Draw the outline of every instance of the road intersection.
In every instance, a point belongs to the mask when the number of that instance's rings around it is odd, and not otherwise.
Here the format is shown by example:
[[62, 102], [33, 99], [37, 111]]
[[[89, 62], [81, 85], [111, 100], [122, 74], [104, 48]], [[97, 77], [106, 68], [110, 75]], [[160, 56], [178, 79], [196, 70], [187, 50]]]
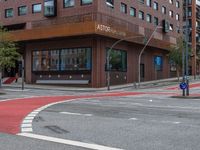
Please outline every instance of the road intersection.
[[[0, 95], [0, 110], [0, 130], [2, 137], [20, 135], [17, 139], [28, 137], [42, 141], [45, 143], [50, 142], [61, 144], [57, 149], [73, 149], [71, 150], [88, 149], [114, 150], [123, 149], [131, 150], [138, 149], [175, 149], [189, 149], [191, 146], [193, 150], [199, 146], [199, 133], [195, 131], [200, 129], [200, 117], [199, 119], [200, 109], [200, 102], [198, 97], [200, 97], [200, 83], [191, 84], [191, 97], [196, 96], [192, 99], [171, 98], [171, 96], [176, 96], [182, 94], [175, 86], [167, 87], [159, 87], [150, 89], [136, 90], [131, 89], [119, 90], [108, 92], [71, 92], [51, 90], [33, 90], [21, 91], [5, 89], [6, 95]], [[189, 138], [194, 139], [194, 141], [182, 142]], [[179, 146], [175, 144], [174, 139], [178, 140]], [[47, 145], [44, 149], [50, 149]], [[39, 142], [34, 140], [34, 143]]]

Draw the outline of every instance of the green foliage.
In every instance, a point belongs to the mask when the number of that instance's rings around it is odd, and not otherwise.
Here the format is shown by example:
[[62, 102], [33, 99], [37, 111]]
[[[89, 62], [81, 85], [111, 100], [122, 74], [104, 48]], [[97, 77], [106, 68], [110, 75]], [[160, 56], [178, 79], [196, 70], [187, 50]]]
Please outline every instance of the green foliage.
[[15, 43], [8, 38], [9, 37], [9, 33], [4, 29], [1, 26], [0, 28], [0, 68], [16, 67], [15, 66], [15, 61], [18, 60], [18, 59], [20, 55], [17, 51], [17, 48]]

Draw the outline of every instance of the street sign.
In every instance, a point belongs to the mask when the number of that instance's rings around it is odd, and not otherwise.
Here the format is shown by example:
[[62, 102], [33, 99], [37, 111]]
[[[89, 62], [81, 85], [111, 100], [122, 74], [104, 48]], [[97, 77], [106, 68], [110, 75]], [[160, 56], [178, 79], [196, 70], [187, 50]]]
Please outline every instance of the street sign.
[[187, 88], [187, 83], [183, 82], [181, 83], [180, 83], [179, 87], [181, 87], [179, 88], [183, 90]]

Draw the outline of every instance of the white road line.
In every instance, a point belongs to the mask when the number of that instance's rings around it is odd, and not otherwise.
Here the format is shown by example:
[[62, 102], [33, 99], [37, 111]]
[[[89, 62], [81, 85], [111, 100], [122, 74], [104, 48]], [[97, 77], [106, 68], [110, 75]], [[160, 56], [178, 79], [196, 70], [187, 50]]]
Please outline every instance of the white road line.
[[139, 120], [136, 118], [131, 118], [128, 120]]
[[31, 128], [32, 126], [32, 124], [22, 124], [21, 127], [24, 128]]
[[32, 128], [21, 128], [21, 131], [24, 132], [33, 132]]
[[18, 134], [18, 135], [31, 138], [36, 139], [47, 141], [63, 144], [70, 145], [78, 147], [89, 148], [87, 149], [98, 150], [122, 150], [122, 149], [110, 147], [105, 146], [96, 144], [84, 143], [82, 142], [69, 140], [58, 138], [46, 136], [36, 134], [28, 133], [22, 133]]
[[60, 112], [61, 114], [72, 115], [85, 116], [89, 116], [89, 117], [94, 115], [90, 114], [85, 114], [77, 113], [65, 112]]

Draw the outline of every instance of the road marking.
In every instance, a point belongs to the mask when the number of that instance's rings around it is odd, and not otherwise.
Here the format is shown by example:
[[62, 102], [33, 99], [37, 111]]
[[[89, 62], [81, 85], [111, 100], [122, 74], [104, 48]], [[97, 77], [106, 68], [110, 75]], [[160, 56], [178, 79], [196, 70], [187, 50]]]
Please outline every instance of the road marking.
[[139, 120], [136, 118], [131, 118], [128, 120]]
[[32, 127], [30, 128], [21, 128], [21, 131], [24, 132], [33, 132]]
[[59, 112], [62, 114], [72, 115], [85, 116], [89, 116], [89, 117], [94, 115], [90, 114], [85, 114], [77, 113], [65, 112]]
[[30, 89], [23, 89], [25, 90], [19, 89], [5, 89], [5, 91], [20, 92], [26, 91], [30, 91]]
[[105, 146], [96, 144], [85, 143], [77, 141], [68, 140], [59, 138], [52, 137], [41, 135], [29, 133], [21, 133], [17, 135], [21, 136], [28, 137], [30, 138], [42, 140], [47, 141], [63, 144], [70, 145], [78, 147], [89, 148], [87, 149], [98, 150], [124, 150], [122, 149], [110, 147]]

